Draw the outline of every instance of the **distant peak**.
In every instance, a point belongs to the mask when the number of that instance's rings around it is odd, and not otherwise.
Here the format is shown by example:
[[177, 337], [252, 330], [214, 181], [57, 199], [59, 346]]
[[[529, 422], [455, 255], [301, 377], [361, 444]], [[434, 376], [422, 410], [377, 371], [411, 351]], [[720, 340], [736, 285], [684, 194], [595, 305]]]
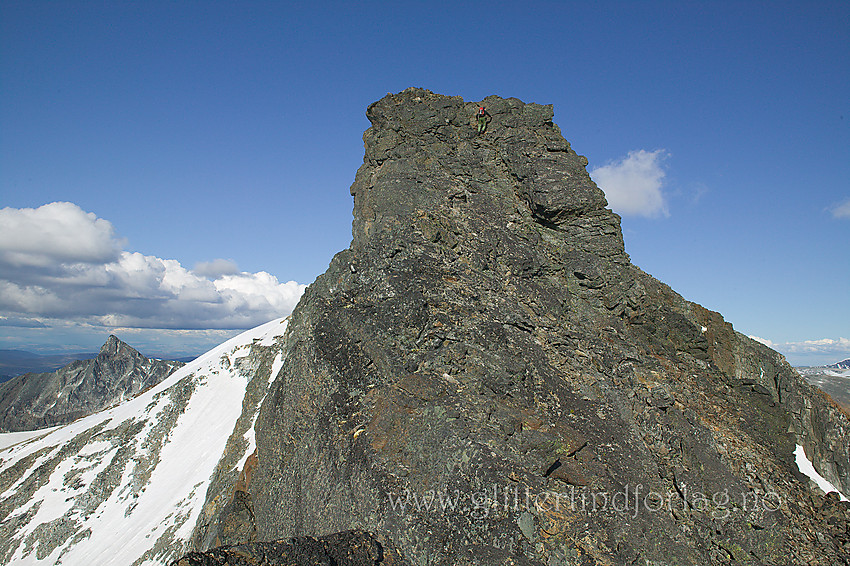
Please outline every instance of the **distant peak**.
[[123, 351], [135, 351], [134, 349], [122, 341], [114, 335], [110, 335], [100, 350], [100, 356], [114, 356]]

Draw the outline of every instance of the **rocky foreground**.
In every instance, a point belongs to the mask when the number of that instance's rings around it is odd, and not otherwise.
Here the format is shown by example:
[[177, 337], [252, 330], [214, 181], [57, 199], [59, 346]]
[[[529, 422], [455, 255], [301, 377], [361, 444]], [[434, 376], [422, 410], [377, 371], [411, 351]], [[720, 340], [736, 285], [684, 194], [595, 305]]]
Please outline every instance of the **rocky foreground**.
[[371, 534], [356, 530], [343, 532], [317, 538], [306, 536], [296, 537], [286, 540], [220, 547], [208, 552], [196, 552], [190, 553], [174, 563], [174, 566], [266, 566], [271, 565], [290, 566], [407, 566], [407, 562], [402, 559], [386, 540], [382, 542]]
[[492, 118], [484, 135], [477, 135], [474, 116], [479, 103], [410, 88], [369, 106], [364, 161], [350, 190], [354, 198], [353, 241], [305, 293], [289, 322], [282, 366], [261, 407], [254, 430], [258, 447], [237, 478], [212, 484], [192, 541], [198, 550], [230, 544], [255, 552], [263, 542], [357, 530], [391, 543], [409, 563], [434, 565], [821, 564], [850, 564], [849, 505], [814, 489], [793, 462], [797, 444], [832, 485], [850, 495], [850, 420], [840, 407], [807, 383], [777, 353], [739, 333], [717, 313], [691, 303], [629, 262], [618, 219], [586, 171], [587, 160], [574, 151], [553, 122], [553, 107], [494, 97], [482, 101]]

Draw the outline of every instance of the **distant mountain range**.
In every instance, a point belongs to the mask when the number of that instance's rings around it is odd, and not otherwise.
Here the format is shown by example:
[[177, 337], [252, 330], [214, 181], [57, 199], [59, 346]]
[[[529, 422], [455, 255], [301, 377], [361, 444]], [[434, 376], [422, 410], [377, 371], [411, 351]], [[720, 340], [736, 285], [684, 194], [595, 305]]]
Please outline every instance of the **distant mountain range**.
[[826, 393], [850, 414], [850, 359], [826, 366], [800, 367], [795, 368], [804, 378], [809, 383], [817, 387]]
[[165, 361], [146, 357], [114, 336], [110, 336], [99, 352], [90, 359], [76, 360], [53, 371], [35, 373], [31, 372], [13, 377], [0, 385], [0, 431], [24, 431], [68, 423], [128, 399], [158, 383], [184, 363], [176, 361]]
[[[93, 359], [99, 354], [95, 352], [83, 352], [52, 354], [40, 354], [24, 350], [8, 349], [0, 349], [0, 383], [7, 381], [12, 378], [27, 373], [42, 373], [54, 371], [76, 361]], [[170, 357], [169, 359], [186, 363], [193, 360], [196, 356]]]

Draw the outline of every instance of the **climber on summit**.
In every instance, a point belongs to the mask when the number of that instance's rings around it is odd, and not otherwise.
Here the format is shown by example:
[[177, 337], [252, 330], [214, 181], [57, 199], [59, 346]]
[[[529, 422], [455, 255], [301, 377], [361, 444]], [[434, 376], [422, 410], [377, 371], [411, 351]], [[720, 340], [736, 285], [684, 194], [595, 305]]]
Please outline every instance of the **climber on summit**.
[[484, 106], [480, 106], [477, 114], [478, 132], [480, 134], [486, 130], [489, 114], [486, 110]]

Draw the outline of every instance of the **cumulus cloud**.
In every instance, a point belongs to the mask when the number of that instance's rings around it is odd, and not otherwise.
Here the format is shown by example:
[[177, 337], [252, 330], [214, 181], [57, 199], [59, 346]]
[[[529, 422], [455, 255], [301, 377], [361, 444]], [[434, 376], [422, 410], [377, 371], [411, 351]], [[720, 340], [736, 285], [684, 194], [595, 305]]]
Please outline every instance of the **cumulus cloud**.
[[216, 259], [209, 262], [200, 262], [195, 265], [192, 271], [199, 276], [209, 277], [214, 279], [224, 275], [231, 275], [239, 272], [237, 265], [233, 260], [225, 259]]
[[663, 161], [668, 155], [665, 150], [648, 151], [646, 150], [630, 151], [626, 157], [591, 170], [590, 175], [604, 192], [612, 210], [624, 216], [642, 216], [650, 218], [669, 215], [666, 200], [662, 190], [665, 172], [662, 166]]
[[16, 266], [32, 266], [45, 267], [57, 263], [100, 263], [115, 260], [125, 243], [117, 237], [111, 223], [83, 210], [75, 204], [67, 202], [55, 202], [35, 209], [29, 208], [18, 209], [6, 207], [0, 210], [0, 262]]
[[241, 272], [232, 260], [216, 260], [200, 264], [189, 270], [176, 261], [124, 250], [111, 223], [70, 203], [53, 203], [36, 209], [3, 209], [0, 213], [0, 310], [18, 325], [34, 325], [53, 319], [114, 327], [192, 329], [222, 329], [247, 328], [290, 313], [306, 286], [292, 281], [283, 283], [271, 274]]
[[850, 197], [842, 203], [834, 207], [831, 211], [834, 218], [841, 219], [850, 219]]

